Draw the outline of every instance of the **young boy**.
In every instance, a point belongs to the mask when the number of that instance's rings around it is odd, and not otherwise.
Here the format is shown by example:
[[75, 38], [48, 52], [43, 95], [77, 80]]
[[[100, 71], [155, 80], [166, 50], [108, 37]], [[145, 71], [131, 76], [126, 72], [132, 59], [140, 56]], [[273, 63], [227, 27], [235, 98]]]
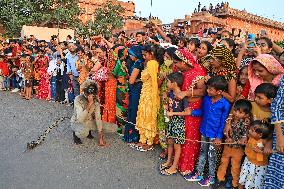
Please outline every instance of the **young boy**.
[[[201, 138], [201, 145], [198, 165], [197, 168], [197, 172], [190, 174], [184, 178], [188, 181], [197, 181], [202, 186], [209, 186], [215, 183], [216, 158], [217, 158], [216, 152], [218, 147], [221, 143], [223, 136], [223, 131], [230, 109], [230, 105], [229, 101], [224, 98], [222, 94], [227, 88], [227, 82], [222, 76], [216, 76], [209, 79], [207, 83], [207, 91], [208, 95], [204, 97], [202, 107], [202, 114], [203, 118], [200, 126]], [[209, 165], [209, 176], [203, 176], [204, 167], [207, 161]]]
[[0, 77], [2, 77], [2, 85], [0, 85], [1, 89], [2, 89], [6, 91], [7, 90], [9, 90], [10, 86], [9, 72], [9, 68], [7, 63], [5, 59], [4, 60], [4, 56], [0, 55]]
[[256, 101], [252, 102], [252, 111], [253, 119], [256, 120], [266, 120], [271, 117], [271, 114], [270, 107], [273, 100], [276, 96], [277, 92], [277, 87], [270, 83], [262, 83], [264, 84], [260, 84], [255, 90], [255, 100]]
[[233, 188], [238, 188], [238, 183], [240, 175], [241, 166], [242, 158], [244, 154], [244, 149], [242, 144], [246, 144], [248, 132], [251, 120], [251, 114], [252, 106], [249, 100], [241, 99], [235, 102], [233, 108], [232, 112], [232, 116], [229, 117], [226, 122], [226, 126], [231, 127], [232, 131], [231, 133], [224, 133], [226, 137], [226, 143], [239, 143], [237, 144], [224, 145], [224, 148], [221, 160], [221, 163], [218, 169], [217, 174], [218, 181], [216, 183], [214, 188], [219, 188], [223, 185], [225, 181], [225, 177], [230, 160], [231, 162], [231, 173], [233, 178], [232, 183]]
[[[186, 98], [180, 100], [175, 96], [180, 93], [183, 82], [183, 78], [182, 73], [176, 72], [168, 75], [167, 80], [167, 87], [169, 91], [169, 100], [167, 110], [167, 115], [170, 119], [168, 126], [167, 138], [168, 148], [167, 153], [168, 151], [168, 158], [166, 162], [160, 166], [160, 173], [164, 175], [172, 175], [177, 173], [178, 164], [181, 152], [181, 146], [185, 141], [185, 121], [184, 116], [189, 115], [191, 110], [188, 107], [188, 99]], [[174, 158], [172, 157], [174, 153]]]

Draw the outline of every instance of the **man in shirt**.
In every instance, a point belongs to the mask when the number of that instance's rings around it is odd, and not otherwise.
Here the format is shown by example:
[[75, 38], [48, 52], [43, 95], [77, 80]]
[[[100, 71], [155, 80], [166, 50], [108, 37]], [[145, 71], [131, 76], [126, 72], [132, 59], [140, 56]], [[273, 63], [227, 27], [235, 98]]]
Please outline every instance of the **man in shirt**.
[[69, 54], [68, 52], [66, 56], [67, 66], [67, 73], [72, 81], [73, 85], [74, 95], [75, 97], [79, 95], [80, 93], [80, 86], [78, 81], [79, 75], [79, 74], [76, 68], [76, 62], [78, 59], [78, 57], [76, 53], [76, 48], [77, 48], [74, 43], [69, 43], [68, 46]]

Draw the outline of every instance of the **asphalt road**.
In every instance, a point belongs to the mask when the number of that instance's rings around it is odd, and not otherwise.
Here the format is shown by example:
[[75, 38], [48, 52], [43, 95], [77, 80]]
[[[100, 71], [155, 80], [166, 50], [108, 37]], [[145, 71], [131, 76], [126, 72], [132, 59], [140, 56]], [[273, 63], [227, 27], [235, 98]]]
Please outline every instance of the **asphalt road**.
[[46, 139], [43, 144], [32, 150], [26, 151], [26, 143], [34, 140], [49, 126], [59, 117], [64, 116], [71, 116], [72, 112], [72, 108], [61, 104], [37, 100], [28, 101], [21, 99], [19, 95], [0, 91], [0, 189], [90, 189], [169, 189], [173, 188], [178, 189], [194, 189], [201, 188], [196, 184], [187, 182], [179, 175], [167, 177], [159, 175], [157, 168], [161, 162], [158, 157], [160, 150], [157, 145], [154, 151], [143, 153], [130, 148], [115, 134], [106, 134], [107, 141], [111, 144], [108, 148], [98, 146], [97, 143], [89, 139], [83, 140], [83, 145], [76, 146], [72, 142], [72, 133], [69, 126], [69, 120], [64, 121], [59, 127], [51, 132]]

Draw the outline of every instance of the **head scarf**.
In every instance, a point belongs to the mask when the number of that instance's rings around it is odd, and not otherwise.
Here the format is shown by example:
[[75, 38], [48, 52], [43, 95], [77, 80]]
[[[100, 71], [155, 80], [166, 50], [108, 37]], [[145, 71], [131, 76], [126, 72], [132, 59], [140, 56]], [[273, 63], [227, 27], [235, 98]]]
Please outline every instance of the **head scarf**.
[[212, 69], [211, 66], [210, 62], [213, 58], [213, 56], [209, 54], [203, 57], [198, 60], [198, 63], [203, 66], [206, 70], [207, 72], [211, 72]]
[[198, 64], [193, 56], [189, 51], [183, 49], [179, 49], [175, 51], [175, 55], [179, 58], [185, 63], [189, 65], [192, 68], [187, 71], [183, 72], [183, 84], [182, 89], [183, 91], [188, 90], [190, 89], [188, 88], [194, 88], [199, 81], [203, 79], [206, 75], [206, 70], [202, 66]]
[[123, 58], [127, 53], [128, 52], [126, 47], [122, 46], [120, 46], [114, 49], [114, 53], [118, 58], [118, 59], [122, 60], [120, 59]]
[[115, 66], [112, 73], [113, 73], [114, 76], [119, 77], [126, 77], [128, 76], [128, 72], [127, 68], [123, 65], [124, 60], [125, 61], [127, 53], [128, 53], [128, 51], [127, 47], [123, 46], [118, 46], [118, 47], [114, 49], [114, 54], [117, 58]]
[[[276, 86], [278, 86], [282, 77], [284, 74], [284, 69], [278, 61], [272, 56], [268, 54], [262, 54], [253, 59], [253, 60], [258, 62], [265, 67], [268, 71], [270, 73], [277, 76], [273, 79], [272, 84], [274, 84]], [[251, 88], [250, 89], [249, 99], [254, 99], [254, 92], [257, 86], [263, 83], [264, 82], [263, 79], [256, 75], [253, 69], [253, 66], [251, 62], [248, 67], [248, 77], [250, 84]]]
[[192, 67], [195, 67], [193, 66], [197, 64], [196, 63], [195, 59], [192, 54], [188, 51], [184, 49], [178, 49], [175, 51], [175, 55], [185, 63], [188, 65]]
[[229, 81], [232, 79], [236, 79], [237, 77], [236, 71], [237, 71], [235, 60], [233, 55], [231, 51], [226, 47], [222, 45], [215, 47], [211, 52], [211, 56], [212, 54], [213, 58], [220, 58], [222, 64], [225, 69], [226, 70], [214, 72], [214, 68], [212, 71], [214, 75], [217, 75], [224, 76], [227, 81]]
[[252, 57], [245, 57], [247, 58], [243, 58], [241, 61], [239, 69], [241, 69], [245, 66], [248, 66], [249, 64], [253, 59]]
[[140, 60], [143, 60], [142, 49], [142, 47], [138, 45], [134, 45], [136, 46], [132, 46], [128, 51], [129, 54]]

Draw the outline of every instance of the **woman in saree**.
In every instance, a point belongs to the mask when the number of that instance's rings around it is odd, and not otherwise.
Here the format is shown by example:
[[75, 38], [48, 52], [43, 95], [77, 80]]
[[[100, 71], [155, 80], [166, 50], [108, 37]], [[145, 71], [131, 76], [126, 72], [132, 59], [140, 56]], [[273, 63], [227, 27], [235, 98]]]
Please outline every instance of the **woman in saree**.
[[91, 70], [91, 74], [95, 77], [94, 81], [95, 80], [98, 86], [99, 91], [98, 93], [99, 99], [101, 106], [101, 115], [103, 114], [105, 102], [105, 87], [106, 81], [101, 81], [97, 80], [97, 76], [98, 72], [103, 66], [107, 66], [107, 49], [104, 47], [97, 46], [96, 49], [96, 57], [94, 58], [94, 62], [95, 62], [94, 66]]
[[257, 86], [263, 83], [271, 83], [275, 85], [276, 86], [278, 86], [282, 77], [284, 73], [284, 69], [281, 65], [272, 55], [266, 54], [261, 54], [252, 60], [248, 67], [248, 78], [249, 80], [243, 90], [242, 95], [243, 97], [248, 98], [248, 99], [253, 101], [255, 97], [254, 96], [254, 92]]
[[125, 60], [128, 54], [127, 49], [127, 48], [123, 46], [118, 46], [114, 51], [114, 52], [117, 57], [116, 65], [115, 66], [112, 72], [117, 81], [116, 94], [116, 116], [117, 120], [118, 130], [117, 129], [118, 134], [122, 135], [125, 125], [125, 121], [127, 118], [128, 98], [128, 71]]
[[200, 44], [200, 45], [197, 51], [197, 63], [203, 66], [203, 67], [208, 71], [206, 72], [211, 71], [211, 67], [209, 62], [208, 61], [208, 56], [210, 52], [211, 50], [212, 52], [213, 47], [211, 43], [207, 41], [202, 41]]
[[284, 174], [283, 170], [284, 154], [284, 124], [283, 126], [284, 120], [284, 77], [282, 77], [277, 93], [277, 95], [274, 99], [271, 106], [271, 110], [272, 114], [271, 119], [271, 123], [275, 125], [273, 136], [273, 149], [277, 153], [273, 153], [270, 157], [268, 166], [267, 171], [265, 184], [264, 188], [267, 189], [282, 189], [284, 186]]
[[[202, 98], [206, 92], [206, 88], [204, 80], [206, 75], [206, 71], [205, 68], [198, 64], [196, 62], [192, 54], [185, 50], [176, 50], [173, 56], [173, 62], [176, 67], [182, 72], [184, 81], [183, 83], [182, 90], [183, 92], [178, 95], [180, 99], [182, 99], [187, 96], [189, 99], [189, 108], [192, 110], [197, 110], [201, 108], [202, 102]], [[185, 136], [187, 140], [185, 142], [182, 146], [182, 150], [179, 162], [179, 170], [182, 175], [186, 175], [191, 173], [194, 169], [195, 163], [199, 157], [200, 143], [191, 141], [189, 140], [200, 140], [200, 134], [199, 127], [201, 123], [201, 116], [187, 115], [189, 116], [185, 116]]]
[[47, 72], [48, 66], [48, 60], [47, 56], [45, 56], [41, 54], [43, 52], [39, 51], [41, 52], [38, 56], [35, 62], [36, 65], [37, 63], [39, 73], [40, 75], [40, 79], [39, 83], [38, 90], [37, 98], [39, 99], [50, 100], [51, 96], [50, 83], [50, 77]]
[[141, 79], [143, 83], [140, 97], [137, 115], [136, 120], [136, 129], [139, 131], [140, 137], [139, 143], [137, 145], [137, 150], [144, 152], [148, 151], [153, 149], [154, 138], [156, 137], [157, 133], [157, 115], [160, 105], [160, 101], [158, 85], [158, 73], [159, 63], [163, 62], [164, 50], [160, 46], [156, 45], [145, 45], [143, 49], [143, 57], [145, 60], [145, 68], [141, 74]]
[[173, 72], [173, 62], [172, 58], [171, 58], [174, 53], [176, 49], [177, 48], [171, 47], [167, 49], [166, 48], [164, 58], [164, 62], [160, 67], [159, 75], [158, 76], [158, 80], [160, 91], [160, 100], [161, 104], [160, 105], [160, 109], [158, 115], [158, 123], [157, 128], [158, 126], [159, 142], [162, 149], [162, 153], [160, 154], [160, 158], [165, 159], [167, 154], [166, 134], [166, 130], [168, 125], [169, 120], [167, 119], [166, 118], [165, 113], [166, 111], [164, 107], [166, 107], [168, 102], [167, 80], [166, 78], [169, 74]]
[[127, 119], [128, 123], [126, 123], [125, 127], [124, 136], [123, 138], [126, 143], [128, 143], [133, 146], [137, 143], [139, 142], [139, 134], [135, 127], [137, 114], [140, 95], [142, 87], [141, 74], [144, 68], [144, 64], [143, 66], [144, 61], [142, 55], [142, 47], [137, 45], [132, 47], [128, 50], [128, 53], [133, 63], [129, 66], [129, 99], [128, 110]]
[[211, 56], [212, 58], [210, 60], [211, 72], [209, 75], [210, 77], [215, 76], [222, 76], [227, 80], [228, 84], [228, 90], [222, 94], [229, 102], [233, 103], [235, 100], [237, 93], [237, 69], [234, 57], [231, 51], [226, 47], [222, 45], [215, 47], [211, 52]]
[[115, 50], [117, 47], [118, 46], [114, 46], [114, 47], [110, 49], [108, 57], [107, 65], [108, 69], [108, 79], [105, 83], [105, 101], [104, 108], [102, 116], [102, 120], [105, 122], [114, 123], [116, 123], [116, 94], [117, 82], [115, 77], [113, 74], [114, 69], [116, 64], [117, 58], [117, 54], [116, 56]]

